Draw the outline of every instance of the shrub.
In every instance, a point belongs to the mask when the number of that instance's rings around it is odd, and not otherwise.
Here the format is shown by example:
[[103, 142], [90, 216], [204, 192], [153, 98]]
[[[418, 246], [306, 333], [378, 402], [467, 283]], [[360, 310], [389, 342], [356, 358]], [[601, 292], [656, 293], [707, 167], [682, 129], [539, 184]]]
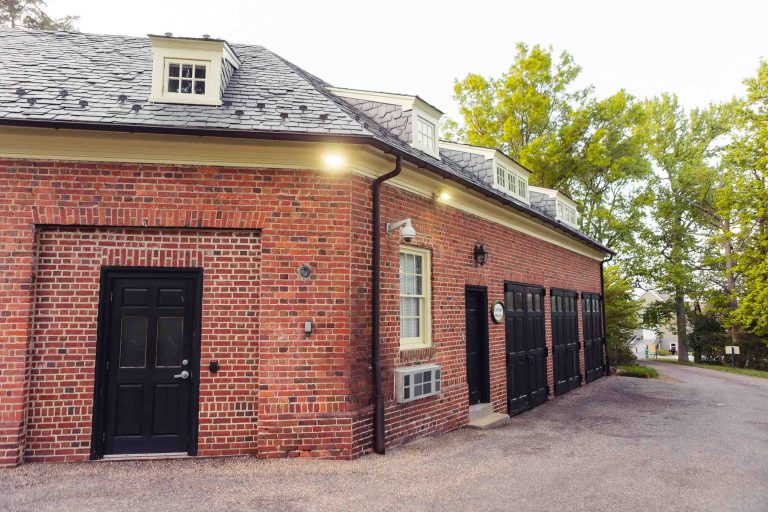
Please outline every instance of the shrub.
[[664, 349], [659, 348], [661, 349], [657, 349], [657, 355], [662, 356], [669, 356], [673, 354], [668, 350]]
[[618, 367], [619, 375], [628, 377], [645, 378], [654, 378], [658, 377], [658, 373], [655, 369], [646, 366], [636, 365], [621, 365]]

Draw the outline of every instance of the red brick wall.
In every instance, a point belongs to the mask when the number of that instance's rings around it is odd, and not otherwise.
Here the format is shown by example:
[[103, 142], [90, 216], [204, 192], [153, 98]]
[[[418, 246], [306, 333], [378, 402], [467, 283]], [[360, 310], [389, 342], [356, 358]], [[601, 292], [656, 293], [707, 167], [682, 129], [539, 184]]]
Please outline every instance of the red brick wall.
[[[205, 282], [203, 315], [211, 337], [204, 341], [202, 367], [212, 358], [222, 361], [222, 371], [214, 377], [203, 371], [199, 454], [256, 453], [261, 457], [308, 456], [347, 458], [363, 454], [371, 446], [371, 245], [370, 179], [324, 175], [305, 171], [64, 162], [0, 161], [0, 243], [0, 465], [17, 463], [23, 453], [35, 460], [84, 458], [87, 451], [93, 365], [97, 267], [103, 264], [154, 265], [183, 261], [222, 278]], [[415, 437], [455, 429], [467, 421], [464, 330], [464, 285], [487, 285], [490, 301], [502, 300], [504, 280], [584, 291], [599, 291], [599, 262], [440, 204], [384, 186], [382, 220], [389, 221], [412, 217], [418, 235], [413, 244], [432, 249], [432, 348], [418, 351], [399, 351], [398, 236], [383, 236], [383, 319], [382, 332], [388, 447]], [[397, 366], [434, 361], [443, 365], [443, 394], [401, 406], [393, 402], [393, 371]], [[492, 401], [497, 412], [506, 410], [506, 393], [503, 326], [490, 323]], [[471, 248], [480, 241], [491, 251], [490, 263], [475, 269]], [[310, 278], [299, 277], [298, 268], [305, 263], [313, 269]], [[304, 321], [313, 321], [313, 336], [305, 338]], [[552, 344], [547, 314], [547, 344]]]
[[[238, 311], [208, 318], [211, 332], [226, 333], [227, 340], [212, 348], [211, 356], [223, 360], [223, 352], [234, 351], [235, 376], [224, 370], [215, 377], [203, 377], [203, 387], [218, 399], [201, 405], [200, 454], [257, 452], [262, 457], [299, 456], [350, 457], [351, 415], [348, 402], [350, 305], [349, 298], [349, 179], [305, 171], [193, 167], [125, 164], [24, 161], [0, 161], [0, 344], [0, 465], [17, 463], [24, 452], [36, 460], [53, 460], [59, 457], [82, 457], [87, 447], [86, 397], [92, 382], [92, 315], [76, 315], [78, 329], [36, 328], [32, 337], [33, 302], [57, 291], [35, 281], [36, 231], [40, 237], [39, 251], [49, 251], [63, 240], [49, 238], [90, 234], [84, 245], [117, 240], [127, 233], [123, 228], [195, 228], [179, 251], [189, 251], [215, 236], [220, 243], [203, 263], [205, 268], [226, 278], [210, 284], [203, 304], [226, 309], [232, 301], [243, 305], [247, 323], [237, 328], [229, 320], [239, 320]], [[141, 248], [133, 255], [90, 254], [83, 259], [82, 282], [56, 278], [57, 286], [75, 286], [87, 312], [94, 304], [93, 267], [113, 257], [131, 265], [143, 261]], [[30, 371], [62, 363], [83, 381], [73, 382], [62, 376], [63, 396], [52, 396], [39, 388], [50, 380]], [[248, 243], [230, 243], [246, 235], [224, 232], [231, 229], [262, 230], [259, 238]], [[80, 347], [66, 354], [54, 354], [57, 342]], [[314, 271], [307, 280], [299, 276], [298, 267], [308, 263]], [[305, 339], [303, 326], [306, 320], [314, 321], [314, 335]], [[242, 265], [255, 265], [233, 278], [229, 271]], [[247, 297], [254, 288], [253, 275], [258, 275], [257, 301]], [[151, 229], [136, 232], [137, 239], [156, 236]], [[43, 262], [41, 278], [57, 271]], [[51, 311], [42, 309], [39, 318], [51, 320]], [[36, 350], [27, 350], [31, 340], [40, 337]], [[257, 430], [243, 434], [257, 417]], [[78, 230], [83, 226], [101, 226], [99, 231]], [[30, 411], [28, 440], [24, 413]], [[79, 420], [69, 420], [70, 406]], [[47, 228], [66, 225], [59, 231]], [[260, 244], [261, 255], [253, 256]]]
[[[547, 368], [550, 391], [554, 392], [551, 327], [549, 312], [549, 287], [580, 291], [600, 292], [600, 262], [446, 206], [385, 185], [382, 194], [382, 223], [410, 217], [417, 232], [412, 245], [432, 249], [432, 349], [400, 351], [399, 346], [399, 301], [398, 296], [399, 236], [382, 234], [382, 347], [383, 379], [386, 398], [387, 446], [394, 446], [419, 436], [451, 430], [467, 423], [468, 405], [465, 344], [462, 338], [465, 328], [464, 285], [487, 286], [489, 303], [503, 299], [504, 281], [519, 282], [546, 287], [546, 340], [550, 355]], [[361, 407], [354, 419], [355, 453], [362, 453], [369, 449], [371, 441], [370, 381], [362, 378], [364, 374], [370, 375], [367, 365], [371, 335], [366, 327], [367, 310], [359, 309], [353, 316], [353, 376], [360, 375], [354, 382], [353, 395]], [[399, 366], [437, 361], [442, 367], [442, 394], [401, 405], [394, 402], [394, 369]], [[491, 398], [495, 411], [506, 412], [506, 378], [504, 325], [492, 323], [489, 318]], [[361, 255], [369, 251], [370, 229], [370, 180], [355, 178], [352, 194], [359, 207], [354, 208], [352, 217], [353, 237], [362, 245], [354, 250]], [[370, 279], [362, 262], [353, 271], [353, 288], [356, 302], [367, 302], [370, 295]], [[489, 262], [479, 269], [474, 266], [473, 251], [475, 243], [482, 243], [490, 252]]]
[[201, 361], [217, 359], [221, 370], [214, 376], [204, 366], [200, 374], [199, 431], [198, 453], [202, 455], [255, 454], [258, 398], [258, 333], [260, 236], [255, 231], [97, 228], [44, 228], [39, 231], [37, 245], [29, 404], [25, 460], [87, 460], [90, 454], [94, 373], [100, 270], [102, 266], [165, 266], [203, 269], [203, 311], [201, 335]]

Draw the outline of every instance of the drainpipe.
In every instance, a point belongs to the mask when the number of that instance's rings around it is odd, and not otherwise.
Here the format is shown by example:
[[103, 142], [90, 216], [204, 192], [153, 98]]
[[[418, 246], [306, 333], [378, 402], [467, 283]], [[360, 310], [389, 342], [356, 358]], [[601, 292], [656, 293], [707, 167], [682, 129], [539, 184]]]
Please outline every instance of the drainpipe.
[[606, 367], [605, 374], [610, 376], [610, 362], [609, 351], [607, 346], [606, 329], [605, 293], [604, 272], [604, 265], [612, 260], [614, 256], [612, 253], [609, 258], [601, 261], [601, 272], [600, 276], [601, 280], [601, 291], [603, 303], [602, 304], [602, 327], [603, 337], [602, 342], [605, 353], [605, 357]]
[[385, 434], [384, 397], [382, 389], [382, 379], [380, 359], [380, 316], [381, 282], [380, 268], [381, 260], [381, 204], [381, 187], [383, 182], [395, 177], [401, 173], [402, 167], [402, 157], [398, 154], [394, 170], [375, 179], [372, 186], [373, 200], [373, 293], [372, 330], [372, 357], [371, 361], [373, 373], [375, 395], [374, 422], [374, 449], [375, 453], [384, 455], [385, 451]]

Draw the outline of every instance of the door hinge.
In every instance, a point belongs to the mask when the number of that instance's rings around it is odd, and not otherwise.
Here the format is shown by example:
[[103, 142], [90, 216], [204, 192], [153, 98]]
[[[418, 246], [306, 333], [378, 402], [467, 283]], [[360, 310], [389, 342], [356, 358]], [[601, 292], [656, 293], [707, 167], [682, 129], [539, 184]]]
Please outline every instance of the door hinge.
[[104, 432], [102, 432], [101, 440], [103, 444], [104, 443], [106, 438], [106, 433]]
[[112, 291], [110, 291], [109, 301], [110, 303], [113, 302], [113, 298], [114, 292]]
[[109, 371], [110, 365], [109, 361], [107, 361], [106, 364], [106, 371]]

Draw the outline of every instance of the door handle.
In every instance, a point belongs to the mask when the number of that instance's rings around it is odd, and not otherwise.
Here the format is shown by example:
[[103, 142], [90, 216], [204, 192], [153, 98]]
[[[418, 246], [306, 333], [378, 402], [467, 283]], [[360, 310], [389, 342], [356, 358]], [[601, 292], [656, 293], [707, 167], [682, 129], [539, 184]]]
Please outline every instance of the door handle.
[[188, 379], [190, 376], [190, 372], [186, 370], [184, 370], [180, 373], [173, 376], [176, 379], [180, 378], [181, 379]]

